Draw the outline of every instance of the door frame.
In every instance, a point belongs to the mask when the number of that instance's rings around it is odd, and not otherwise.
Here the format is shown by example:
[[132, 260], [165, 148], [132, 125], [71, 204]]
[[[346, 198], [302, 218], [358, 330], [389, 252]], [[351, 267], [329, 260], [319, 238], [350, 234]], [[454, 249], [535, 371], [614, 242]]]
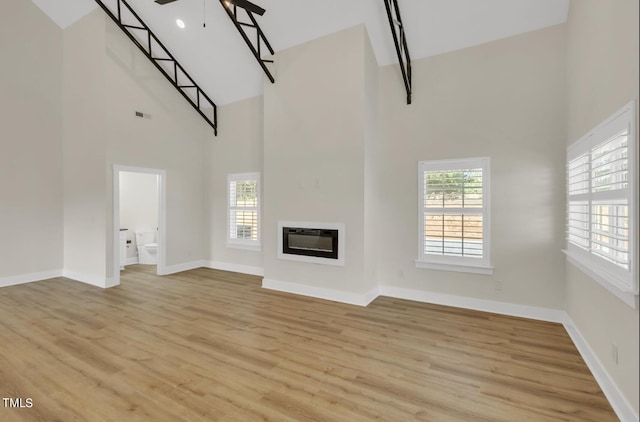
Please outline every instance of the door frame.
[[157, 275], [164, 274], [166, 265], [166, 170], [131, 166], [117, 165], [113, 164], [113, 233], [113, 276], [109, 287], [115, 286], [120, 284], [120, 196], [120, 172], [127, 172], [158, 175], [158, 236], [157, 240], [158, 248]]

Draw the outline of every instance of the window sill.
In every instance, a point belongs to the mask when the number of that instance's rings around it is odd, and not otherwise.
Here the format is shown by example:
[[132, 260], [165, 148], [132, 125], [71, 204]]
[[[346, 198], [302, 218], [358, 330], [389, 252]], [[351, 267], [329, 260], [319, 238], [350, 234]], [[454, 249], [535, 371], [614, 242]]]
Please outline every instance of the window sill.
[[592, 266], [587, 263], [577, 255], [567, 250], [562, 250], [565, 254], [569, 262], [596, 282], [625, 303], [626, 304], [634, 309], [638, 309], [638, 295], [632, 292], [625, 291], [616, 286], [604, 272], [598, 271], [593, 269]]
[[256, 245], [240, 243], [227, 242], [226, 247], [228, 248], [244, 250], [251, 251], [261, 252], [262, 248], [260, 244]]
[[458, 272], [479, 274], [484, 275], [492, 275], [493, 271], [493, 267], [489, 266], [477, 266], [471, 265], [451, 264], [437, 263], [425, 261], [420, 260], [416, 259], [415, 262], [417, 268], [436, 270], [443, 271], [449, 271]]

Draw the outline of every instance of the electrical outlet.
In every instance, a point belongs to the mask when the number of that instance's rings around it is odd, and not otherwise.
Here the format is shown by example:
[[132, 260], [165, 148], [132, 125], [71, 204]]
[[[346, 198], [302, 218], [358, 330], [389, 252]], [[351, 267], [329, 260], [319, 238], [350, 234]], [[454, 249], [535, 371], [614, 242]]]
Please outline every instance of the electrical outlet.
[[616, 344], [612, 344], [611, 347], [611, 355], [613, 362], [617, 365], [619, 362], [618, 346]]
[[503, 282], [499, 280], [494, 280], [494, 287], [496, 291], [502, 291], [503, 289]]

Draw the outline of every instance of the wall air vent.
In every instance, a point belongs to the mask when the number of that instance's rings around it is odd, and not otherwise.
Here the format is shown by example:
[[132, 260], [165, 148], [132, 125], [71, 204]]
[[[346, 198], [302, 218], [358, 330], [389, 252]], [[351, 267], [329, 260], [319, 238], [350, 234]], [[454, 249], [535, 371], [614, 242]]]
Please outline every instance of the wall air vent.
[[139, 111], [135, 111], [135, 116], [138, 117], [142, 118], [151, 119], [151, 115], [147, 113], [144, 113]]

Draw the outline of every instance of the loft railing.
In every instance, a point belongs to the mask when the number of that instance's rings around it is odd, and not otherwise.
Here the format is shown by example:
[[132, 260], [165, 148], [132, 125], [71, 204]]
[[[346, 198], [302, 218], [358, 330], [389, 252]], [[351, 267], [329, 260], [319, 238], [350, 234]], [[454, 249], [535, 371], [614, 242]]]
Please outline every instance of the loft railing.
[[217, 106], [189, 75], [157, 37], [125, 0], [115, 0], [115, 10], [110, 9], [102, 0], [94, 0], [105, 12], [158, 69], [205, 120], [213, 129], [217, 136]]

